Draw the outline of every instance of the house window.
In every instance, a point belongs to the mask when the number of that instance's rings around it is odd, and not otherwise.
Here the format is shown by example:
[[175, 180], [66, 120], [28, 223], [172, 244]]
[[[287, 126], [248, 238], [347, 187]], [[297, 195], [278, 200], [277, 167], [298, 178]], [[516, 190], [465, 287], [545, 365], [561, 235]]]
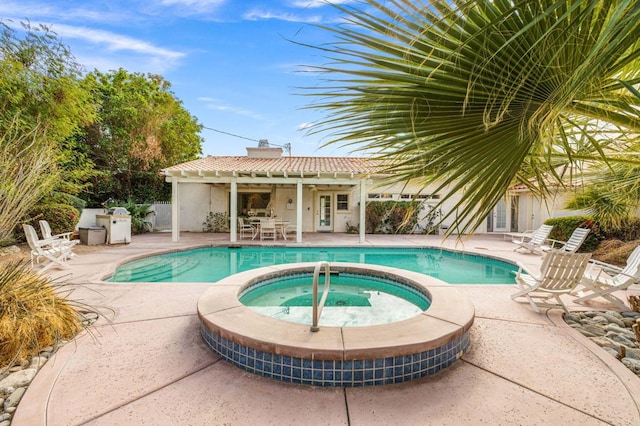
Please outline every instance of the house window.
[[348, 194], [337, 194], [336, 197], [336, 210], [339, 211], [345, 211], [349, 210], [349, 199]]

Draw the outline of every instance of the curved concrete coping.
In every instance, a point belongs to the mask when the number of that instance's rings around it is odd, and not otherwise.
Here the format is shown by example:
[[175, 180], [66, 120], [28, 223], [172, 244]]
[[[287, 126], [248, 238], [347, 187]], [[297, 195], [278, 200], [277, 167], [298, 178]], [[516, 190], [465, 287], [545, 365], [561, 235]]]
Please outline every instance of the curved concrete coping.
[[374, 275], [398, 281], [415, 287], [426, 294], [431, 301], [431, 306], [420, 315], [398, 322], [374, 326], [344, 327], [320, 326], [320, 332], [310, 332], [310, 325], [300, 324], [274, 319], [257, 313], [240, 303], [238, 298], [244, 289], [257, 282], [280, 275], [314, 271], [315, 263], [301, 263], [277, 265], [255, 269], [230, 276], [218, 282], [205, 292], [198, 301], [197, 310], [203, 326], [213, 333], [229, 341], [264, 352], [286, 356], [318, 360], [355, 360], [394, 357], [414, 354], [440, 348], [467, 333], [474, 321], [474, 306], [462, 293], [450, 285], [427, 275], [395, 268], [363, 264], [331, 262], [332, 270]]

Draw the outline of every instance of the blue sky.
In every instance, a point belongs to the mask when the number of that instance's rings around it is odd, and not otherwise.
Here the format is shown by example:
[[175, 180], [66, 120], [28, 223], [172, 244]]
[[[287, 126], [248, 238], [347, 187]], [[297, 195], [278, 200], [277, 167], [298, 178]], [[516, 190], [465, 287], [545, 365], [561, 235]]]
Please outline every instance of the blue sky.
[[[0, 5], [0, 20], [15, 24], [28, 20], [33, 24], [47, 24], [71, 50], [76, 59], [89, 71], [96, 69], [104, 72], [121, 68], [131, 72], [153, 73], [161, 75], [172, 84], [172, 90], [203, 126], [253, 139], [268, 139], [271, 144], [280, 145], [291, 143], [293, 156], [329, 156], [348, 155], [349, 151], [338, 146], [320, 147], [324, 141], [323, 135], [308, 135], [305, 129], [313, 122], [321, 118], [321, 112], [302, 109], [312, 102], [311, 98], [299, 95], [301, 87], [317, 85], [320, 77], [313, 72], [304, 72], [306, 66], [325, 63], [318, 51], [292, 42], [318, 45], [332, 40], [331, 35], [314, 25], [333, 25], [341, 20], [337, 10], [322, 0], [277, 0], [263, 1], [241, 0], [91, 0], [1, 0]], [[246, 146], [256, 146], [257, 142], [242, 139], [204, 129], [203, 155], [246, 155]], [[335, 4], [349, 1], [333, 0]]]

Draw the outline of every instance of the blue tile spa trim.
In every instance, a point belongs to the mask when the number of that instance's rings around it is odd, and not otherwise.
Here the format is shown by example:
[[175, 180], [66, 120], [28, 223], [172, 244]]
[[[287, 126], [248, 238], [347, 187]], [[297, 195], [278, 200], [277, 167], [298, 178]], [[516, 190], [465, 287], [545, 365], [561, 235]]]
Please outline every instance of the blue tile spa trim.
[[222, 358], [235, 366], [252, 373], [285, 382], [328, 387], [357, 387], [399, 383], [425, 376], [429, 376], [437, 373], [453, 364], [466, 352], [470, 343], [470, 334], [469, 330], [439, 347], [418, 353], [392, 357], [355, 360], [314, 360], [264, 352], [234, 342], [220, 336], [201, 324], [201, 334], [207, 345]]
[[432, 303], [427, 312], [402, 321], [363, 327], [322, 327], [316, 336], [307, 325], [287, 322], [258, 314], [242, 304], [238, 297], [249, 287], [272, 277], [313, 270], [314, 263], [301, 263], [260, 268], [236, 274], [208, 289], [198, 300], [198, 313], [201, 323], [200, 333], [208, 346], [224, 360], [248, 372], [280, 381], [314, 386], [343, 387], [371, 386], [398, 383], [438, 373], [455, 363], [468, 350], [470, 343], [470, 331], [475, 314], [472, 302], [457, 289], [432, 277], [409, 271], [381, 266], [344, 263], [332, 263], [331, 268], [341, 272], [380, 276], [416, 288], [417, 292], [428, 295]]

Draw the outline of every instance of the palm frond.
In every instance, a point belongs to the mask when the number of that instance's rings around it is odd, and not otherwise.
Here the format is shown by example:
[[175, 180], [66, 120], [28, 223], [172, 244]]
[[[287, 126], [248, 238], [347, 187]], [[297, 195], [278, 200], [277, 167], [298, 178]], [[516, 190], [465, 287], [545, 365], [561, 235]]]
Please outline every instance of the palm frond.
[[632, 92], [640, 76], [640, 5], [633, 0], [603, 1], [562, 0], [518, 1], [432, 1], [391, 0], [384, 2], [365, 0], [366, 9], [336, 5], [345, 15], [345, 24], [324, 28], [334, 34], [335, 42], [318, 48], [327, 55], [327, 64], [316, 68], [324, 74], [323, 83], [304, 92], [319, 99], [308, 108], [324, 110], [326, 116], [311, 132], [329, 132], [329, 143], [339, 143], [386, 161], [396, 181], [415, 180], [447, 190], [437, 208], [462, 193], [462, 198], [448, 214], [456, 220], [452, 229], [467, 232], [475, 230], [514, 182], [526, 182], [537, 195], [544, 196], [552, 191], [545, 182], [552, 176], [561, 183], [562, 173], [556, 172], [559, 166], [590, 160], [607, 161], [606, 146], [597, 133], [580, 138], [584, 143], [578, 147], [574, 138], [595, 122], [607, 123], [623, 132], [639, 132], [638, 99]]

